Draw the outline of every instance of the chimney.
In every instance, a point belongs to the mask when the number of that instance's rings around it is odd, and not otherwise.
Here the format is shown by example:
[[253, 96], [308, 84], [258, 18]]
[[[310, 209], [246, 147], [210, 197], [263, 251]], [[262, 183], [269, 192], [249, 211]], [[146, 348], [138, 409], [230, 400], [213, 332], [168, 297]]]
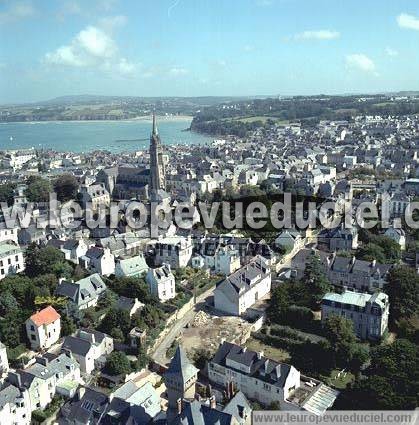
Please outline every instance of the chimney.
[[48, 366], [48, 359], [44, 357], [37, 357], [36, 359], [36, 363], [38, 363], [46, 367]]
[[230, 399], [234, 397], [234, 390], [235, 390], [234, 386], [234, 382], [232, 380], [230, 383]]
[[80, 401], [83, 397], [85, 393], [86, 388], [83, 386], [79, 386], [78, 391], [78, 398]]
[[242, 349], [242, 353], [245, 353], [247, 351], [247, 347], [245, 345]]
[[22, 388], [21, 377], [22, 376], [18, 373], [9, 371], [7, 378], [7, 381], [11, 384], [19, 388], [19, 389]]
[[230, 392], [230, 382], [227, 382], [226, 387], [225, 394], [226, 392], [226, 399], [229, 400], [230, 400], [231, 395]]
[[216, 400], [214, 395], [212, 395], [209, 400], [210, 400], [210, 405], [211, 409], [216, 409]]
[[264, 351], [259, 351], [261, 352], [257, 352], [257, 356], [258, 360], [262, 360], [260, 359], [262, 358], [264, 353], [262, 352]]
[[178, 398], [177, 401], [177, 412], [179, 416], [182, 412], [182, 402], [181, 398]]

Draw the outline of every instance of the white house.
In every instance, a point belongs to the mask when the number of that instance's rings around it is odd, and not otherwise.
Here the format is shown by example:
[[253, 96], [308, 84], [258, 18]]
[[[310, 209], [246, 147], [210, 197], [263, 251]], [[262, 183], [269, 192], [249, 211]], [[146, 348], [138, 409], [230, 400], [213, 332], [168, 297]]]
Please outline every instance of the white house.
[[148, 283], [150, 292], [152, 295], [158, 297], [160, 301], [164, 302], [175, 297], [176, 296], [175, 285], [175, 278], [171, 270], [171, 265], [165, 264], [160, 267], [155, 269], [150, 268], [146, 276], [146, 282]]
[[60, 249], [64, 254], [66, 259], [76, 264], [79, 264], [79, 259], [86, 254], [89, 248], [86, 242], [82, 239], [69, 239], [65, 241]]
[[29, 425], [31, 422], [31, 406], [29, 397], [29, 393], [26, 389], [21, 389], [14, 385], [9, 384], [4, 386], [0, 389], [0, 424]]
[[91, 247], [86, 253], [85, 255], [80, 258], [80, 265], [90, 272], [99, 274], [105, 276], [109, 276], [115, 272], [115, 257], [108, 248]]
[[406, 238], [404, 229], [391, 227], [387, 229], [386, 230], [384, 234], [384, 235], [390, 238], [399, 244], [401, 250], [405, 250], [406, 248]]
[[278, 235], [274, 242], [276, 247], [282, 249], [286, 251], [292, 251], [302, 245], [302, 238], [300, 233], [294, 229], [285, 229]]
[[8, 380], [11, 384], [28, 391], [31, 411], [39, 409], [44, 409], [52, 400], [55, 395], [58, 394], [68, 397], [73, 397], [80, 382], [80, 368], [78, 363], [69, 351], [56, 355], [48, 352], [44, 356], [36, 358], [36, 362], [26, 369], [9, 373]]
[[336, 315], [345, 317], [353, 323], [354, 331], [359, 338], [364, 339], [377, 340], [381, 339], [388, 327], [389, 307], [388, 295], [383, 292], [376, 292], [373, 294], [362, 293], [350, 291], [345, 291], [341, 294], [337, 293], [328, 293], [323, 297], [321, 305], [321, 318], [323, 323], [332, 315]]
[[68, 313], [76, 317], [80, 317], [81, 311], [97, 305], [99, 298], [105, 294], [107, 287], [99, 274], [95, 273], [76, 282], [72, 281], [67, 281], [61, 278], [54, 295], [67, 298], [67, 309]]
[[42, 310], [32, 315], [26, 322], [26, 330], [32, 349], [47, 349], [57, 342], [60, 336], [61, 325], [60, 316], [52, 306], [48, 306]]
[[217, 251], [214, 256], [214, 272], [218, 274], [229, 275], [239, 269], [241, 265], [240, 260], [240, 256], [238, 250], [231, 246], [221, 246]]
[[173, 268], [181, 268], [187, 266], [192, 257], [193, 245], [191, 237], [174, 236], [172, 237], [167, 237], [161, 238], [154, 244], [155, 254], [155, 261], [156, 265], [169, 264]]
[[4, 241], [0, 243], [0, 280], [4, 278], [9, 275], [18, 273], [22, 272], [25, 268], [24, 261], [23, 252], [18, 245], [11, 241]]
[[265, 259], [261, 256], [256, 256], [249, 263], [238, 270], [219, 283], [214, 291], [214, 304], [216, 309], [231, 315], [240, 315], [253, 305], [260, 299], [270, 292], [271, 286], [271, 271]]
[[63, 343], [62, 348], [70, 351], [79, 364], [81, 372], [88, 374], [91, 374], [95, 368], [104, 366], [106, 358], [114, 349], [113, 339], [106, 334], [93, 330], [78, 329], [76, 336], [67, 336]]
[[149, 268], [146, 262], [143, 253], [138, 255], [130, 258], [121, 258], [116, 260], [115, 271], [115, 277], [138, 277], [146, 274]]
[[280, 410], [307, 411], [314, 414], [320, 415], [333, 405], [338, 393], [315, 379], [302, 376], [298, 370], [291, 365], [280, 363], [263, 356], [263, 353], [251, 351], [237, 345], [223, 341], [212, 359], [208, 364], [208, 377], [211, 382], [226, 388], [228, 392], [232, 392], [231, 387], [242, 392], [247, 398], [255, 400], [268, 407], [271, 403], [279, 403]]
[[13, 241], [17, 246], [18, 242], [18, 235], [19, 227], [17, 226], [12, 227], [14, 228], [8, 228], [5, 223], [0, 223], [0, 242], [7, 241]]
[[4, 344], [0, 342], [0, 380], [5, 376], [6, 376], [9, 370], [9, 364], [7, 354], [7, 348]]
[[100, 183], [101, 184], [95, 184], [88, 186], [80, 186], [79, 197], [83, 207], [86, 208], [90, 204], [93, 211], [94, 211], [100, 208], [109, 206], [110, 202], [110, 196], [104, 184]]

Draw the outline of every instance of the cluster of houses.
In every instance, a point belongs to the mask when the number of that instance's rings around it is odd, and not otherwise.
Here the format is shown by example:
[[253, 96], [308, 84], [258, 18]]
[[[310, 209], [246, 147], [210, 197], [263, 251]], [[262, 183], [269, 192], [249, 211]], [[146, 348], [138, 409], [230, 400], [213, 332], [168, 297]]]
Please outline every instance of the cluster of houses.
[[[381, 232], [405, 250], [408, 244], [405, 232], [397, 224], [415, 195], [419, 194], [419, 122], [415, 117], [395, 118], [360, 117], [353, 121], [323, 121], [309, 129], [296, 124], [278, 125], [255, 131], [245, 139], [229, 138], [215, 141], [209, 146], [167, 146], [164, 153], [160, 152], [158, 133], [154, 127], [152, 137], [156, 151], [117, 154], [97, 152], [88, 155], [29, 150], [1, 153], [0, 182], [16, 182], [13, 205], [26, 205], [25, 178], [44, 170], [44, 177], [52, 179], [63, 173], [71, 173], [78, 181], [78, 202], [98, 210], [115, 199], [169, 199], [175, 202], [194, 202], [198, 196], [207, 200], [220, 191], [232, 193], [249, 186], [261, 186], [274, 192], [291, 192], [339, 202], [350, 201], [354, 207], [364, 200], [380, 204], [385, 197], [389, 201], [390, 227]], [[84, 269], [85, 277], [75, 280], [60, 278], [54, 295], [65, 302], [65, 313], [79, 324], [86, 310], [96, 306], [108, 290], [106, 282], [107, 277], [144, 279], [151, 295], [166, 304], [177, 296], [176, 271], [189, 266], [218, 276], [211, 307], [217, 314], [245, 317], [262, 306], [274, 284], [281, 284], [281, 277], [301, 279], [313, 253], [319, 256], [325, 274], [336, 290], [323, 296], [320, 307], [322, 322], [332, 315], [344, 316], [353, 323], [355, 333], [361, 340], [380, 340], [388, 329], [389, 299], [383, 291], [392, 265], [357, 259], [355, 253], [361, 245], [358, 228], [340, 226], [315, 232], [288, 229], [280, 230], [272, 242], [256, 241], [237, 232], [217, 234], [202, 230], [160, 229], [158, 236], [152, 237], [148, 229], [131, 229], [121, 215], [117, 228], [91, 229], [84, 227], [50, 226], [8, 227], [0, 216], [0, 280], [25, 270], [24, 251], [31, 244], [59, 249], [66, 260]], [[276, 362], [260, 353], [224, 340], [207, 365], [206, 397], [202, 395], [199, 371], [179, 346], [168, 367], [160, 365], [165, 389], [163, 394], [149, 382], [140, 384], [130, 378], [108, 394], [89, 384], [97, 370], [101, 370], [117, 344], [112, 337], [96, 330], [80, 327], [71, 335], [61, 338], [62, 314], [50, 305], [28, 317], [25, 326], [28, 344], [34, 354], [23, 369], [10, 369], [5, 345], [0, 342], [0, 423], [30, 424], [32, 411], [45, 409], [58, 394], [67, 400], [59, 412], [63, 424], [159, 423], [164, 424], [250, 424], [253, 400], [265, 406], [274, 405], [283, 410], [304, 410], [319, 415], [332, 406], [339, 393], [318, 380], [303, 375], [292, 365]], [[139, 299], [120, 296], [116, 305], [133, 316], [145, 307]], [[129, 335], [132, 347], [141, 346], [144, 341], [144, 329], [133, 328]], [[44, 205], [35, 205], [35, 216], [40, 223], [48, 212]], [[73, 220], [69, 214], [61, 218], [62, 223]], [[362, 175], [356, 176], [356, 169], [362, 169]]]

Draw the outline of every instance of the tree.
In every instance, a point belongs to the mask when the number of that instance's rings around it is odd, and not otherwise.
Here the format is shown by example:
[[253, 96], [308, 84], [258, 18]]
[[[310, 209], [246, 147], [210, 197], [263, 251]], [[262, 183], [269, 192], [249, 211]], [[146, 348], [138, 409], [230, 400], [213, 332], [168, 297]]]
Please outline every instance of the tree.
[[131, 328], [131, 320], [129, 314], [126, 310], [120, 310], [115, 308], [111, 308], [106, 314], [102, 321], [100, 325], [100, 331], [110, 334], [114, 328], [120, 329], [123, 335], [127, 335]]
[[132, 370], [129, 360], [124, 352], [118, 351], [113, 351], [108, 357], [105, 367], [106, 371], [111, 375], [124, 375], [129, 374]]
[[385, 256], [387, 263], [392, 263], [396, 262], [400, 259], [401, 253], [401, 248], [399, 244], [394, 240], [386, 236], [382, 235], [372, 235], [370, 241], [379, 246], [382, 250]]
[[148, 366], [148, 365], [150, 362], [150, 358], [142, 347], [141, 349], [140, 347], [135, 366], [136, 371], [137, 370], [141, 370]]
[[308, 260], [306, 265], [302, 282], [306, 284], [308, 290], [312, 297], [312, 303], [313, 307], [318, 307], [318, 304], [326, 293], [332, 291], [332, 286], [330, 282], [325, 275], [324, 268], [318, 255], [314, 254]]
[[4, 315], [11, 311], [16, 311], [19, 307], [19, 305], [16, 299], [12, 294], [10, 291], [5, 291], [0, 294], [0, 315]]
[[52, 191], [51, 183], [49, 181], [38, 176], [30, 176], [27, 180], [27, 187], [25, 191], [25, 195], [29, 202], [49, 202], [49, 196]]
[[41, 309], [46, 307], [47, 306], [51, 306], [55, 308], [56, 309], [62, 309], [67, 303], [67, 298], [63, 297], [57, 297], [49, 295], [50, 296], [36, 296], [34, 302], [35, 306]]
[[391, 344], [379, 346], [372, 350], [371, 361], [371, 365], [366, 372], [368, 374], [367, 378], [357, 379], [353, 386], [344, 395], [341, 405], [336, 406], [336, 408], [350, 409], [387, 410], [406, 410], [415, 409], [419, 403], [419, 346], [406, 340], [400, 339]]
[[16, 184], [12, 183], [8, 183], [0, 185], [0, 202], [1, 202], [7, 203], [8, 207], [12, 205], [14, 200], [14, 195], [16, 187]]
[[386, 257], [383, 249], [378, 245], [374, 243], [368, 243], [368, 244], [360, 248], [357, 252], [357, 258], [363, 260], [367, 261], [371, 261], [375, 260], [379, 263], [383, 263], [382, 264], [386, 263]]
[[78, 182], [76, 178], [71, 174], [63, 174], [55, 180], [54, 185], [54, 189], [57, 195], [57, 199], [62, 202], [65, 202], [71, 200], [76, 199], [77, 192], [78, 188]]
[[116, 278], [111, 282], [110, 286], [114, 292], [121, 296], [133, 298], [138, 298], [141, 302], [146, 303], [154, 302], [155, 300], [150, 294], [149, 290], [144, 278], [140, 277], [125, 277], [121, 278]]
[[49, 247], [39, 248], [34, 245], [30, 245], [26, 252], [26, 274], [31, 277], [35, 277], [43, 274], [54, 273], [58, 276], [61, 276], [63, 272], [68, 273], [69, 270], [63, 254], [61, 251], [53, 247]]
[[408, 319], [419, 314], [419, 277], [415, 270], [407, 266], [397, 266], [390, 271], [388, 279], [388, 284], [384, 287], [389, 296], [390, 310], [390, 314], [391, 320], [395, 323], [403, 318]]
[[71, 335], [76, 332], [77, 328], [72, 318], [65, 314], [61, 316], [61, 337]]
[[326, 336], [331, 345], [331, 349], [335, 353], [337, 366], [346, 366], [352, 359], [356, 344], [356, 337], [354, 333], [352, 322], [344, 317], [335, 315], [331, 315], [326, 320], [324, 328]]

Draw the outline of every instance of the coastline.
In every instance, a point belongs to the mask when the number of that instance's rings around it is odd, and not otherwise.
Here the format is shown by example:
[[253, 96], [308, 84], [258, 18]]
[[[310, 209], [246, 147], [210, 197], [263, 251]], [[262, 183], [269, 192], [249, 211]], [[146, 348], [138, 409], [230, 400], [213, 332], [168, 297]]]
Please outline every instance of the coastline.
[[[51, 120], [29, 121], [4, 121], [0, 122], [0, 124], [31, 124], [54, 123], [113, 123], [118, 122], [122, 123], [133, 122], [152, 122], [152, 117], [147, 115], [132, 118], [124, 119], [118, 119], [110, 120], [112, 119], [94, 120]], [[170, 116], [162, 115], [156, 115], [157, 121], [176, 122], [191, 122], [194, 116], [182, 115], [174, 115]]]

